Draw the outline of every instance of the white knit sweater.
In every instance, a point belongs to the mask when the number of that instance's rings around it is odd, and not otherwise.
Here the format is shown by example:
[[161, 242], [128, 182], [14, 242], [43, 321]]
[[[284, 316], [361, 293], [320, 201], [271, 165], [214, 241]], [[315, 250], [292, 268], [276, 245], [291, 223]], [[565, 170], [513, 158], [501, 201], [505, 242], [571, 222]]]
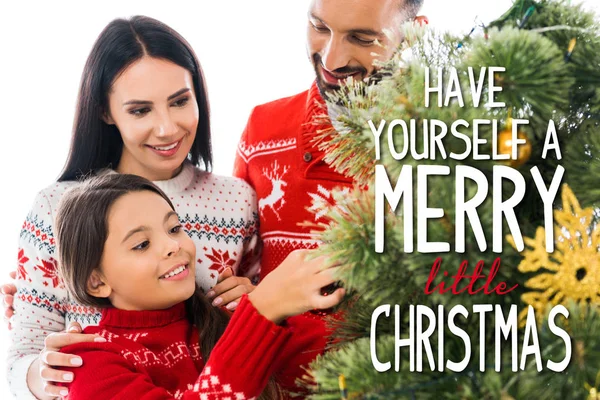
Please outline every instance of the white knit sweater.
[[[11, 341], [8, 357], [8, 375], [9, 385], [14, 396], [19, 399], [34, 399], [26, 384], [27, 370], [44, 346], [44, 338], [50, 333], [64, 330], [69, 321], [78, 321], [83, 327], [98, 324], [100, 316], [99, 310], [78, 304], [71, 299], [57, 273], [53, 224], [58, 202], [65, 191], [79, 183], [75, 182], [58, 182], [39, 192], [21, 230], [18, 253], [17, 292], [14, 301], [15, 315], [12, 322]], [[196, 279], [200, 287], [206, 291], [215, 285], [219, 273], [229, 266], [238, 274], [255, 280], [259, 272], [258, 219], [255, 191], [241, 179], [216, 175], [202, 171], [187, 162], [181, 172], [173, 179], [155, 182], [171, 199], [183, 225], [195, 243], [197, 252]]]

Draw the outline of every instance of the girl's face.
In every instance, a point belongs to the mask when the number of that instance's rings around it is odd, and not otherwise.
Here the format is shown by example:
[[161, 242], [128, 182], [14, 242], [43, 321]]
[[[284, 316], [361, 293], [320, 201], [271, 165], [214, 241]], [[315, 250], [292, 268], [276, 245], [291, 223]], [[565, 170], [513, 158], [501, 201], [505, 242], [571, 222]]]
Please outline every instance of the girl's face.
[[94, 296], [108, 298], [114, 307], [126, 310], [155, 310], [168, 308], [192, 296], [195, 290], [195, 246], [192, 240], [183, 229], [176, 214], [162, 197], [150, 191], [141, 191], [127, 194], [118, 199], [111, 207], [108, 217], [108, 235], [104, 246], [100, 269], [94, 272], [88, 283], [88, 293]]
[[135, 174], [154, 181], [170, 179], [178, 173], [183, 162], [186, 158], [194, 141], [198, 124], [199, 114], [193, 86], [193, 80], [189, 71], [169, 61], [148, 57], [144, 57], [125, 69], [115, 81], [109, 94], [109, 112], [104, 116], [107, 123], [116, 125], [121, 135], [124, 145], [120, 161], [117, 170], [121, 173]]

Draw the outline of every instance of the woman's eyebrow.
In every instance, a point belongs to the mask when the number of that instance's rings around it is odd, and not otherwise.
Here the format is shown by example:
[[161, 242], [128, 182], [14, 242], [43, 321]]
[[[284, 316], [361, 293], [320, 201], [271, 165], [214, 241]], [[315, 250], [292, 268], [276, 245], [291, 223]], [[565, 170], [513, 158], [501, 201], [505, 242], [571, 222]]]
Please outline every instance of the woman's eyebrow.
[[[133, 104], [138, 105], [150, 105], [154, 103], [151, 101], [143, 100], [139, 100], [133, 99], [135, 100], [129, 100], [123, 103], [123, 105], [129, 105]], [[167, 100], [171, 100], [185, 93], [190, 91], [190, 89], [188, 88], [182, 88], [168, 97]]]

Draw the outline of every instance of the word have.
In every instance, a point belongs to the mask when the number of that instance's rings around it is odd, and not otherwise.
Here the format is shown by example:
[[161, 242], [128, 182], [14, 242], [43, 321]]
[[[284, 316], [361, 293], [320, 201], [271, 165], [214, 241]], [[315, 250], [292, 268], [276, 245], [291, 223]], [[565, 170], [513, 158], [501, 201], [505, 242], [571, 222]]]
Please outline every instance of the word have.
[[[444, 87], [443, 79], [444, 77], [444, 69], [440, 66], [437, 71], [438, 80], [435, 86], [431, 87], [431, 78], [430, 67], [425, 69], [425, 107], [429, 107], [430, 103], [430, 94], [435, 93], [438, 97], [438, 107], [448, 106], [453, 99], [457, 101], [460, 107], [464, 107], [464, 102], [461, 84], [458, 72], [455, 67], [449, 67], [448, 81], [445, 94], [443, 91]], [[497, 74], [506, 71], [504, 67], [492, 67], [482, 67], [477, 81], [472, 67], [468, 67], [467, 71], [473, 104], [474, 108], [479, 106], [483, 90], [486, 74], [488, 78], [488, 101], [485, 105], [490, 108], [501, 107], [505, 107], [505, 102], [498, 102], [494, 100], [494, 94], [502, 91], [502, 86], [495, 86], [494, 80]]]

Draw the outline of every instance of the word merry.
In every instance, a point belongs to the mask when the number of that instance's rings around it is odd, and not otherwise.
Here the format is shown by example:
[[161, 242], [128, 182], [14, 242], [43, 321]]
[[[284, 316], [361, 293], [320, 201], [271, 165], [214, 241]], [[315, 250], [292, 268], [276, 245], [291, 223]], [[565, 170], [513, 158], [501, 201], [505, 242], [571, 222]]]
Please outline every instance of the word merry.
[[[394, 188], [383, 165], [375, 165], [375, 252], [382, 253], [384, 249], [386, 201], [394, 212], [402, 199], [402, 206], [404, 241], [404, 251], [408, 253], [413, 252], [414, 241], [413, 220], [414, 203], [413, 190], [413, 168], [410, 164], [403, 166]], [[523, 176], [518, 170], [502, 165], [495, 165], [492, 170], [492, 199], [493, 203], [492, 234], [492, 251], [500, 254], [503, 249], [503, 222], [505, 219], [519, 253], [524, 249], [524, 242], [516, 215], [514, 210], [525, 197], [526, 183]], [[477, 209], [485, 200], [489, 192], [489, 184], [486, 175], [472, 166], [458, 165], [454, 169], [456, 190], [455, 201], [455, 251], [461, 253], [465, 251], [465, 222], [469, 220], [480, 251], [484, 252], [487, 248], [487, 243]], [[429, 193], [428, 180], [429, 176], [439, 176], [450, 175], [452, 169], [448, 166], [434, 165], [420, 165], [416, 167], [417, 183], [416, 187], [417, 213], [417, 251], [423, 253], [450, 252], [449, 242], [430, 242], [427, 238], [428, 220], [444, 218], [445, 213], [443, 208], [428, 207], [428, 203], [432, 198]], [[547, 252], [554, 252], [553, 203], [558, 191], [564, 172], [564, 167], [558, 165], [549, 187], [547, 187], [537, 167], [531, 168], [531, 174], [543, 204], [546, 245]], [[468, 178], [477, 185], [477, 191], [471, 199], [465, 199], [465, 183]], [[508, 199], [502, 199], [503, 183], [509, 180], [514, 187], [514, 192]]]

